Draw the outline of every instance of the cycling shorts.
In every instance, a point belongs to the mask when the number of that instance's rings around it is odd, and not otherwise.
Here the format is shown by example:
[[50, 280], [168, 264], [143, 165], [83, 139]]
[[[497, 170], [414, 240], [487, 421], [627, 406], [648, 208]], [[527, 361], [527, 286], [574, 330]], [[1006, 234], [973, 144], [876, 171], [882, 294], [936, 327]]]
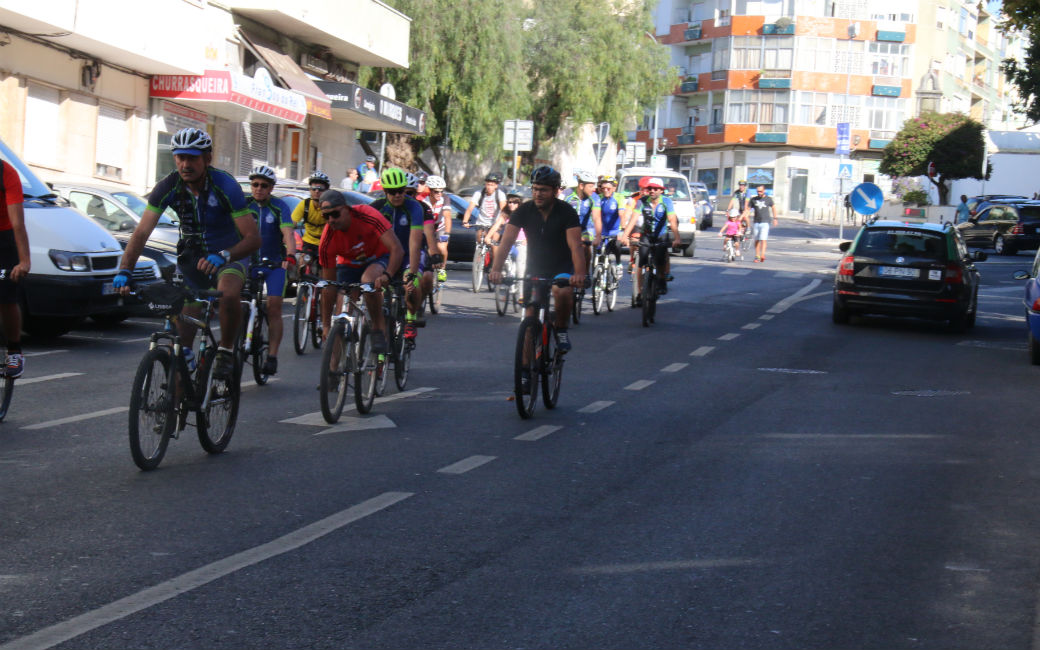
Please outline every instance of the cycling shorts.
[[[266, 272], [264, 279], [266, 292], [269, 297], [273, 296], [284, 297], [286, 284], [286, 269], [280, 267], [275, 269], [264, 269]], [[255, 278], [259, 277], [260, 267], [255, 267], [251, 269], [251, 276]]]
[[349, 284], [362, 282], [362, 276], [367, 269], [374, 265], [379, 265], [384, 272], [387, 267], [389, 260], [389, 253], [369, 261], [364, 267], [357, 266], [341, 265], [336, 265], [336, 280], [341, 283]]
[[220, 278], [226, 275], [234, 275], [244, 280], [247, 276], [250, 268], [248, 259], [229, 262], [219, 268], [214, 276], [207, 275], [197, 268], [198, 258], [194, 261], [178, 262], [178, 270], [184, 278], [185, 284], [196, 290], [212, 290], [216, 288]]
[[13, 230], [0, 231], [0, 267], [3, 271], [3, 276], [0, 280], [0, 304], [13, 304], [18, 302], [18, 285], [9, 276], [11, 269], [19, 263], [19, 257], [14, 237]]
[[641, 241], [639, 244], [639, 259], [641, 268], [649, 266], [652, 248], [652, 253], [654, 264], [658, 266], [662, 266], [668, 258], [669, 250], [669, 243], [666, 241], [659, 241], [654, 243]]

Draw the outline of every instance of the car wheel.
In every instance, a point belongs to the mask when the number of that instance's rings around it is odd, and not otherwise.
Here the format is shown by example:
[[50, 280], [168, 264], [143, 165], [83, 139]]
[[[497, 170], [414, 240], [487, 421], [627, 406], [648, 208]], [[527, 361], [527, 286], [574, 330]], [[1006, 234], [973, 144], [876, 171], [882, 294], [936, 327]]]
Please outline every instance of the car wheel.
[[1040, 342], [1033, 335], [1030, 329], [1028, 336], [1028, 348], [1030, 361], [1032, 365], [1040, 365]]
[[995, 235], [993, 246], [995, 252], [1000, 255], [1014, 255], [1016, 252], [1013, 247], [1009, 245], [1003, 235]]
[[969, 316], [967, 312], [962, 312], [949, 319], [948, 323], [950, 331], [954, 333], [963, 333], [969, 328]]
[[834, 299], [832, 307], [832, 321], [836, 324], [849, 324], [850, 316], [848, 309], [839, 303], [838, 299]]
[[67, 333], [75, 326], [82, 322], [82, 318], [76, 317], [42, 317], [26, 314], [23, 319], [23, 331], [31, 336], [47, 339], [61, 336]]
[[682, 257], [693, 257], [695, 252], [695, 242], [691, 241], [688, 245], [683, 248], [682, 253]]

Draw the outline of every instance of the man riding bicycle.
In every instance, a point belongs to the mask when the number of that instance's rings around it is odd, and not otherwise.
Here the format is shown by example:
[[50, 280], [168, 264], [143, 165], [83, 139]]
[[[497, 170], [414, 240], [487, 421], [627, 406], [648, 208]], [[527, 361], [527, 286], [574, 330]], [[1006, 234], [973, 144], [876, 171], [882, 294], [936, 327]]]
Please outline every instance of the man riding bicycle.
[[[277, 357], [283, 332], [282, 308], [286, 284], [287, 266], [295, 263], [295, 238], [288, 205], [281, 199], [270, 195], [278, 177], [272, 168], [261, 164], [252, 170], [249, 176], [252, 198], [248, 205], [256, 213], [262, 242], [258, 260], [266, 260], [277, 268], [263, 269], [267, 295], [266, 302], [270, 340], [267, 359], [261, 371], [266, 375], [277, 374]], [[261, 268], [253, 268], [253, 273], [261, 272]]]
[[491, 226], [498, 215], [506, 206], [506, 197], [504, 192], [498, 189], [502, 177], [497, 173], [490, 173], [485, 178], [485, 187], [474, 194], [463, 216], [462, 222], [463, 228], [469, 228], [472, 213], [476, 208], [477, 214], [476, 225], [477, 229], [476, 241], [481, 241], [485, 235], [487, 228]]
[[[233, 350], [241, 322], [240, 297], [251, 255], [260, 248], [261, 238], [254, 215], [239, 184], [229, 172], [212, 167], [212, 140], [204, 130], [186, 127], [175, 134], [171, 141], [176, 170], [157, 183], [148, 198], [148, 204], [125, 249], [113, 286], [123, 295], [129, 294], [133, 267], [165, 208], [173, 208], [179, 219], [178, 269], [188, 286], [200, 290], [216, 288], [222, 293], [219, 306], [220, 340], [214, 366], [214, 377], [228, 379], [233, 372]], [[180, 329], [181, 343], [189, 351], [195, 335], [195, 326], [181, 321]], [[184, 312], [198, 317], [202, 311], [196, 303], [184, 306]]]
[[601, 240], [605, 241], [606, 253], [614, 255], [617, 272], [616, 276], [619, 280], [621, 276], [621, 248], [618, 244], [617, 239], [621, 231], [621, 219], [624, 208], [615, 195], [617, 184], [616, 178], [608, 175], [600, 178], [599, 183], [601, 229]]
[[[663, 181], [657, 177], [650, 177], [645, 183], [646, 195], [636, 200], [633, 212], [641, 214], [642, 218], [641, 235], [639, 242], [640, 267], [635, 269], [636, 283], [639, 290], [637, 305], [642, 301], [642, 268], [652, 262], [656, 267], [662, 279], [669, 281], [673, 279], [669, 274], [670, 263], [665, 225], [669, 226], [673, 237], [672, 246], [677, 247], [681, 245], [676, 213], [670, 198], [663, 196], [664, 188]], [[622, 245], [629, 243], [629, 236], [636, 227], [637, 219], [633, 215], [620, 238]], [[667, 293], [667, 283], [662, 283], [661, 293]]]
[[602, 230], [600, 196], [594, 192], [597, 178], [589, 172], [579, 171], [576, 175], [577, 187], [563, 199], [577, 211], [582, 232], [582, 239], [584, 251], [585, 268], [588, 269], [592, 259], [591, 246], [599, 246]]
[[445, 179], [437, 175], [431, 175], [426, 179], [429, 190], [429, 195], [426, 202], [430, 207], [434, 215], [434, 224], [437, 241], [437, 252], [441, 254], [442, 260], [441, 264], [434, 264], [437, 270], [437, 281], [444, 282], [447, 278], [445, 266], [448, 255], [448, 245], [450, 237], [452, 220], [452, 210], [445, 194], [446, 183]]
[[[494, 283], [501, 282], [504, 263], [522, 228], [527, 237], [527, 275], [548, 278], [563, 274], [570, 274], [570, 287], [552, 287], [555, 304], [555, 324], [560, 352], [568, 352], [572, 346], [567, 328], [573, 307], [573, 286], [584, 286], [586, 279], [585, 260], [581, 242], [581, 225], [576, 211], [566, 202], [556, 198], [561, 182], [560, 173], [547, 165], [534, 169], [531, 178], [532, 200], [522, 203], [513, 213], [497, 248], [489, 278]], [[533, 306], [525, 308], [525, 316], [536, 316]], [[529, 302], [529, 296], [524, 295], [525, 304]]]
[[296, 205], [292, 213], [292, 223], [297, 226], [303, 220], [304, 229], [301, 239], [301, 252], [305, 255], [309, 255], [317, 265], [318, 247], [327, 221], [322, 215], [320, 204], [320, 196], [330, 188], [330, 179], [323, 171], [315, 170], [308, 179], [310, 196]]

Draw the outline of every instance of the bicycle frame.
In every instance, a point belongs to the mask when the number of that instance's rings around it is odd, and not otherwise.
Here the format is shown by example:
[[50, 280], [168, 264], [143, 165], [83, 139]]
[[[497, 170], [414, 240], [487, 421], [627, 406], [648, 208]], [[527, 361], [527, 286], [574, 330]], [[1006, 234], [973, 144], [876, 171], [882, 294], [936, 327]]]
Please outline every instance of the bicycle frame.
[[[202, 318], [197, 318], [183, 313], [164, 317], [164, 330], [151, 333], [149, 340], [149, 350], [162, 346], [170, 347], [172, 351], [172, 360], [176, 367], [174, 374], [180, 377], [179, 385], [182, 391], [181, 398], [178, 409], [186, 403], [190, 409], [204, 410], [209, 404], [211, 381], [206, 381], [206, 393], [200, 397], [196, 391], [195, 380], [200, 364], [193, 372], [188, 366], [183, 354], [183, 346], [181, 342], [178, 324], [182, 320], [196, 327], [201, 333], [199, 352], [196, 358], [200, 361], [206, 349], [211, 346], [216, 348], [219, 344], [209, 324], [214, 312], [216, 296], [209, 296], [209, 299], [203, 301], [205, 305]], [[213, 369], [211, 364], [206, 370], [212, 375]], [[176, 429], [172, 435], [176, 437]]]

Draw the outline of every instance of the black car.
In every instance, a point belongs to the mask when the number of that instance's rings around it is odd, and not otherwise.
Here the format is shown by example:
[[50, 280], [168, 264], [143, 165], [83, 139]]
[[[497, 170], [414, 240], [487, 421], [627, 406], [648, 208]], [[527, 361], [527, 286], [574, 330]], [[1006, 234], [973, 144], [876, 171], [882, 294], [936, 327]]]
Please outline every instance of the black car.
[[985, 207], [993, 202], [1002, 202], [1028, 200], [1029, 197], [1019, 195], [997, 194], [987, 194], [974, 196], [968, 199], [966, 203], [971, 215], [977, 214]]
[[901, 221], [873, 221], [864, 226], [853, 242], [843, 242], [839, 247], [843, 254], [835, 275], [832, 316], [836, 324], [848, 323], [850, 316], [865, 314], [880, 314], [917, 317], [949, 321], [952, 330], [961, 331], [975, 324], [980, 276], [974, 262], [986, 259], [986, 254], [981, 252], [970, 254], [958, 230], [948, 224], [924, 223], [909, 223]]
[[991, 202], [982, 204], [980, 210], [966, 222], [960, 223], [957, 227], [968, 246], [983, 248], [993, 248], [996, 253], [1002, 255], [1013, 255], [1020, 250], [1036, 250], [1040, 245], [1040, 201], [1024, 199], [995, 199]]
[[[476, 237], [476, 228], [465, 228], [462, 223], [462, 218], [469, 204], [469, 200], [456, 194], [444, 193], [449, 204], [453, 215], [449, 242], [448, 261], [458, 261], [469, 262], [473, 259]], [[474, 219], [471, 223], [475, 223]]]

